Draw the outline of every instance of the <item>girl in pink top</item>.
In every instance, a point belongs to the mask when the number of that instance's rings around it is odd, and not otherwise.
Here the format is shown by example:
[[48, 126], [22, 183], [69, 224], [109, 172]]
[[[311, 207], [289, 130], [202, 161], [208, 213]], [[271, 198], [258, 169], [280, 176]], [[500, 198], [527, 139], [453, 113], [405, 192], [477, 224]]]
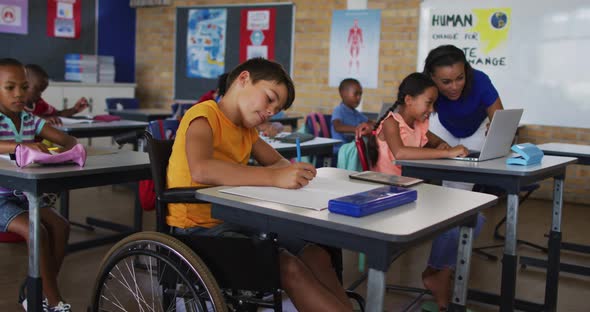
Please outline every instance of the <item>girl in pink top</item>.
[[369, 155], [373, 170], [386, 173], [401, 175], [401, 167], [394, 165], [394, 159], [428, 159], [454, 157], [468, 154], [467, 149], [461, 145], [452, 148], [444, 141], [428, 130], [429, 124], [429, 117], [433, 110], [433, 105], [438, 95], [438, 90], [430, 78], [420, 73], [412, 73], [403, 80], [399, 87], [397, 100], [384, 116], [376, 123], [373, 133], [369, 140]]
[[[451, 147], [444, 141], [429, 131], [429, 118], [438, 95], [438, 90], [432, 80], [426, 75], [419, 73], [413, 73], [406, 77], [400, 84], [396, 102], [389, 110], [376, 124], [372, 135], [369, 140], [369, 156], [372, 166], [372, 170], [401, 176], [401, 167], [393, 164], [395, 159], [428, 159], [464, 156], [468, 154], [467, 149], [461, 145]], [[440, 311], [446, 311], [450, 298], [452, 286], [452, 274], [455, 268], [459, 233], [458, 228], [454, 228], [441, 234], [434, 239], [428, 264], [422, 275], [423, 282], [426, 288], [432, 292]], [[485, 220], [480, 214], [475, 230], [476, 236]]]

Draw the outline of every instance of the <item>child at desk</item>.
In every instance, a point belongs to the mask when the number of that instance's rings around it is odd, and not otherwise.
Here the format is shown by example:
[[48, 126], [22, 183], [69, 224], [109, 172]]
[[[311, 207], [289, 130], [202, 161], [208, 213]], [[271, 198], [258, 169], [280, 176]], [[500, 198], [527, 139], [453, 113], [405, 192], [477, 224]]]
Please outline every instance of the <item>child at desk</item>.
[[[463, 156], [468, 154], [468, 150], [462, 145], [451, 147], [444, 141], [429, 131], [429, 118], [433, 110], [433, 105], [437, 98], [438, 91], [433, 81], [426, 75], [419, 73], [413, 73], [406, 77], [400, 84], [396, 102], [380, 120], [374, 125], [373, 134], [369, 140], [369, 156], [372, 166], [372, 170], [401, 176], [401, 167], [393, 164], [396, 159], [430, 159]], [[458, 228], [454, 228], [436, 237], [432, 244], [431, 252], [427, 267], [422, 274], [424, 286], [432, 292], [440, 311], [446, 311], [451, 296], [452, 274], [455, 267], [459, 235]], [[475, 234], [479, 233], [483, 222], [483, 217], [479, 214]]]
[[[256, 128], [278, 112], [291, 106], [295, 95], [293, 82], [280, 64], [260, 58], [253, 58], [237, 66], [228, 76], [228, 90], [219, 103], [208, 101], [194, 106], [186, 112], [178, 129], [168, 166], [167, 188], [210, 185], [239, 185], [269, 186], [296, 189], [306, 185], [315, 177], [316, 171], [312, 165], [305, 163], [292, 164], [258, 136]], [[351, 311], [352, 307], [334, 271], [329, 254], [324, 249], [301, 240], [282, 236], [279, 232], [280, 257], [280, 277], [282, 286], [299, 311]], [[219, 235], [224, 232], [256, 233], [250, 229], [222, 222], [211, 217], [211, 207], [207, 204], [169, 204], [167, 222], [177, 234]], [[246, 166], [251, 154], [262, 166]]]
[[[41, 143], [34, 142], [35, 135], [63, 146], [66, 150], [72, 148], [76, 143], [76, 139], [46, 124], [45, 121], [25, 111], [25, 101], [28, 85], [24, 66], [18, 61], [14, 59], [0, 59], [0, 154], [14, 153], [17, 145], [21, 144], [38, 151], [49, 153], [47, 147]], [[42, 207], [39, 211], [41, 220], [40, 231], [40, 265], [44, 297], [44, 311], [70, 311], [70, 305], [63, 302], [57, 284], [57, 276], [65, 255], [65, 249], [69, 234], [69, 223], [45, 202], [39, 202]], [[29, 242], [29, 233], [28, 202], [22, 192], [10, 189], [0, 188], [0, 231], [15, 233], [23, 237]], [[19, 302], [27, 309], [26, 298], [19, 298]]]
[[354, 137], [354, 133], [359, 129], [366, 128], [371, 128], [375, 122], [369, 121], [367, 117], [356, 109], [360, 103], [362, 95], [362, 86], [358, 80], [351, 78], [343, 79], [339, 86], [339, 92], [342, 102], [333, 110], [331, 118], [331, 134], [332, 138], [341, 140], [343, 142], [335, 145], [333, 151], [335, 159], [336, 157], [341, 145], [352, 141]]
[[54, 107], [46, 102], [41, 98], [41, 94], [45, 91], [48, 86], [48, 74], [43, 68], [35, 64], [28, 64], [25, 66], [26, 70], [27, 79], [29, 83], [29, 88], [27, 94], [26, 105], [25, 110], [44, 119], [51, 125], [61, 125], [61, 120], [58, 116], [70, 117], [86, 109], [89, 105], [87, 99], [83, 97], [78, 100], [73, 107], [59, 111]]

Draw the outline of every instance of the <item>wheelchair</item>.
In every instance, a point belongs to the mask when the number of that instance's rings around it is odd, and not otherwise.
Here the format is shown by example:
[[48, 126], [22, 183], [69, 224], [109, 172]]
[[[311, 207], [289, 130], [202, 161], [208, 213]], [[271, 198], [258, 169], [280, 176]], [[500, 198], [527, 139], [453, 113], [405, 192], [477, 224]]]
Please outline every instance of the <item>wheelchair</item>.
[[[89, 311], [190, 311], [201, 312], [218, 311], [253, 312], [261, 308], [268, 308], [278, 312], [282, 311], [282, 292], [280, 288], [279, 251], [276, 235], [262, 233], [256, 237], [185, 235], [168, 234], [170, 230], [165, 221], [167, 203], [203, 203], [194, 197], [196, 187], [165, 189], [165, 176], [173, 141], [155, 139], [148, 133], [146, 139], [156, 194], [156, 204], [157, 232], [140, 232], [127, 237], [112, 247], [102, 261], [93, 290]], [[333, 264], [341, 279], [342, 257], [340, 249], [328, 249], [332, 256]], [[346, 291], [350, 298], [356, 302], [357, 310], [364, 311], [364, 299], [358, 294]]]

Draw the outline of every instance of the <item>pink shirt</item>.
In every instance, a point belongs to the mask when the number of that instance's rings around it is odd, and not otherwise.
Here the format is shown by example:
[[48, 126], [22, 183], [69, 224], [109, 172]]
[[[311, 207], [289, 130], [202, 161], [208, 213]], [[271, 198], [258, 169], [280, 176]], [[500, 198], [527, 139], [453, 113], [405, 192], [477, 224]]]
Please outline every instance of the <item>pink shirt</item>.
[[429, 120], [427, 119], [423, 122], [415, 121], [412, 127], [407, 125], [402, 116], [398, 113], [389, 112], [387, 117], [383, 121], [375, 133], [378, 151], [378, 158], [376, 163], [372, 170], [374, 171], [397, 175], [401, 175], [401, 166], [395, 165], [393, 163], [395, 158], [387, 143], [384, 139], [380, 139], [379, 136], [381, 134], [383, 123], [388, 121], [389, 118], [394, 118], [399, 124], [400, 136], [404, 146], [415, 147], [422, 147], [426, 145], [428, 141], [426, 134], [428, 132], [429, 124]]

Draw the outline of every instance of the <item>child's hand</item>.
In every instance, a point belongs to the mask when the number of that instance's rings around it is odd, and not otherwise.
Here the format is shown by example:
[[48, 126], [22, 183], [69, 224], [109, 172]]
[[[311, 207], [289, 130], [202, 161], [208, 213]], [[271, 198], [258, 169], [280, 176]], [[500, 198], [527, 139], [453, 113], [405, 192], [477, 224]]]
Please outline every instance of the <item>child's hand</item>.
[[453, 157], [464, 157], [468, 155], [469, 153], [468, 149], [466, 148], [462, 145], [459, 145], [448, 149], [448, 157], [452, 158]]
[[46, 117], [43, 117], [47, 123], [48, 123], [53, 126], [61, 126], [62, 124], [62, 123], [61, 119], [57, 116], [50, 116]]
[[444, 142], [442, 143], [441, 143], [435, 148], [440, 149], [450, 149], [451, 147], [448, 143]]
[[356, 127], [355, 132], [355, 138], [359, 138], [370, 134], [372, 130], [372, 126], [368, 123], [367, 122], [363, 122]]
[[90, 105], [85, 97], [82, 97], [76, 102], [73, 108], [76, 114], [82, 111], [88, 107]]
[[308, 163], [296, 163], [289, 166], [279, 169], [275, 169], [273, 177], [273, 186], [290, 189], [298, 189], [306, 185], [314, 178], [316, 174], [316, 170], [314, 166]]
[[29, 143], [19, 143], [21, 144], [28, 147], [28, 148], [41, 152], [45, 153], [50, 154], [50, 152], [47, 146], [44, 144], [40, 142], [33, 142]]

